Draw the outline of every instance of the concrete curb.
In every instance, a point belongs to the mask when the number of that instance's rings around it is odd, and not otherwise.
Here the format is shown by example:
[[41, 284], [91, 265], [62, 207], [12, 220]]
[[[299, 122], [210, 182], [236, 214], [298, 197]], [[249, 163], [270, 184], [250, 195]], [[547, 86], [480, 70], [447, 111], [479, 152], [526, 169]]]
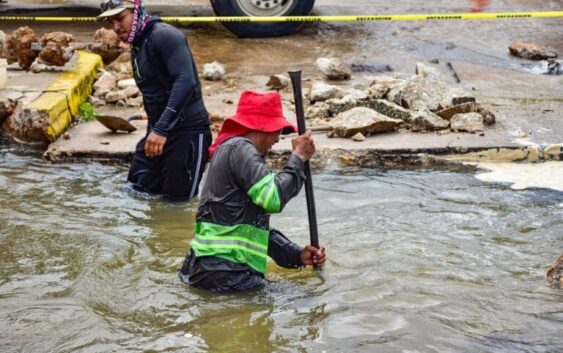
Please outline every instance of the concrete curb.
[[97, 70], [104, 66], [101, 57], [96, 54], [81, 51], [77, 53], [78, 57], [75, 67], [71, 70], [60, 74], [56, 80], [36, 99], [29, 104], [25, 106], [18, 121], [20, 126], [12, 126], [16, 137], [24, 141], [33, 142], [53, 142], [66, 130], [78, 113], [80, 103], [86, 99], [91, 92], [93, 83], [97, 74]]

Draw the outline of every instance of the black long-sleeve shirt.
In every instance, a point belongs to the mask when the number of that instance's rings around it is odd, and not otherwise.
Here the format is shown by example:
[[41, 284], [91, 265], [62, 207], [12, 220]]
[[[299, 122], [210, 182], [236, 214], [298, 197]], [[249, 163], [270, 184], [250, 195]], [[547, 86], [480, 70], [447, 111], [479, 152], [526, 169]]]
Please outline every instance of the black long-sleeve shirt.
[[142, 93], [146, 112], [149, 118], [149, 129], [166, 138], [173, 128], [206, 128], [209, 124], [208, 114], [202, 99], [201, 87], [194, 61], [186, 39], [179, 30], [168, 24], [163, 23], [156, 17], [148, 23], [141, 34], [132, 44], [132, 64], [136, 83]]

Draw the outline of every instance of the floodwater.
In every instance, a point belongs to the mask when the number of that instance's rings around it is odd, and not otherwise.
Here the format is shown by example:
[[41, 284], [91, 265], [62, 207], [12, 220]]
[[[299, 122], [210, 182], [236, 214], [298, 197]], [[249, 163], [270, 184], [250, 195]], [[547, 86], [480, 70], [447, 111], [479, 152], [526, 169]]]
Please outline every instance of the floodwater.
[[[192, 228], [196, 209], [195, 203], [173, 204], [134, 193], [124, 183], [127, 167], [92, 164], [47, 165], [40, 158], [39, 153], [19, 146], [0, 143], [0, 350], [4, 352], [442, 352], [561, 352], [563, 345], [563, 290], [545, 286], [545, 271], [563, 249], [563, 193], [548, 189], [514, 190], [503, 184], [481, 182], [473, 173], [443, 170], [409, 171], [358, 170], [354, 171], [326, 171], [314, 175], [320, 238], [328, 250], [329, 262], [320, 276], [311, 270], [290, 271], [268, 264], [268, 277], [273, 283], [255, 294], [213, 295], [185, 286], [175, 274], [193, 236]], [[272, 224], [301, 245], [306, 242], [308, 229], [304, 194], [291, 201], [284, 213], [273, 217]]]

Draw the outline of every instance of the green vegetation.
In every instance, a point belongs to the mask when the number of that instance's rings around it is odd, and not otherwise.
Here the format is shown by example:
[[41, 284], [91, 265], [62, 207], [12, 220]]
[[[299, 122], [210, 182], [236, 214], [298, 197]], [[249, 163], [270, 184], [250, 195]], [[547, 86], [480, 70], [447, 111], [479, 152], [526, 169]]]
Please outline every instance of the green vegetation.
[[85, 101], [81, 103], [80, 102], [78, 114], [79, 116], [79, 120], [86, 121], [93, 121], [95, 118], [95, 108], [93, 105], [86, 101]]

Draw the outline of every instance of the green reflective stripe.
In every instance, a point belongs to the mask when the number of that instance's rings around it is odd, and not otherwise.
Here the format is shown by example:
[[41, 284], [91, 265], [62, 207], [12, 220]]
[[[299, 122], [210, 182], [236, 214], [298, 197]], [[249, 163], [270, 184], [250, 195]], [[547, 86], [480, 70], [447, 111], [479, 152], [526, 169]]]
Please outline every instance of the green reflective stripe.
[[248, 190], [247, 194], [252, 200], [255, 204], [263, 208], [267, 211], [271, 213], [276, 213], [280, 212], [281, 208], [281, 202], [279, 194], [277, 187], [275, 183], [275, 173], [270, 173], [263, 178], [255, 184]]
[[195, 229], [196, 236], [192, 242], [192, 247], [197, 256], [214, 256], [223, 258], [238, 263], [245, 264], [262, 274], [266, 271], [267, 255], [269, 236], [269, 231], [245, 224], [230, 226], [226, 226], [204, 222], [197, 222]]
[[267, 248], [260, 245], [255, 246], [243, 240], [232, 239], [230, 236], [227, 240], [221, 239], [211, 239], [216, 237], [207, 237], [203, 238], [199, 237], [194, 238], [198, 243], [208, 245], [227, 246], [231, 246], [240, 248], [244, 248], [251, 252], [255, 253], [256, 255], [263, 256], [261, 255], [267, 256]]

